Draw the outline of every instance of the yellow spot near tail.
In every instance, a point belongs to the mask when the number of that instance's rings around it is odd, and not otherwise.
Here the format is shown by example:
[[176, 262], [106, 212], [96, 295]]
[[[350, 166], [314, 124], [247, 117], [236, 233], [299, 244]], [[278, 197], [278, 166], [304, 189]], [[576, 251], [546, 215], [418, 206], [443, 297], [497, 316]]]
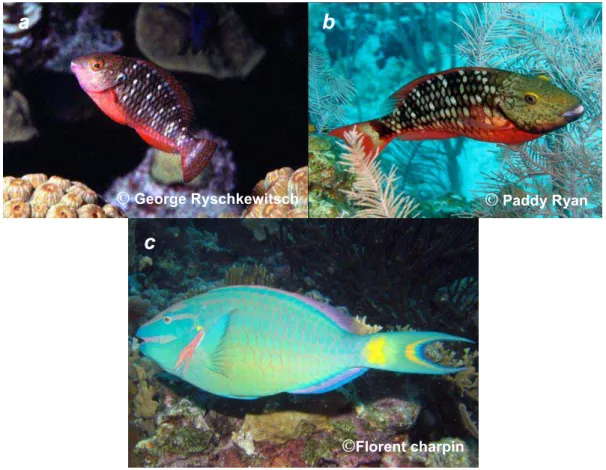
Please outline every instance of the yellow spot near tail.
[[547, 75], [539, 75], [536, 77], [542, 80], [548, 81], [552, 81], [551, 80]]
[[365, 347], [363, 353], [366, 358], [370, 364], [384, 365], [387, 361], [384, 351], [384, 349], [386, 342], [386, 338], [380, 336], [370, 340]]
[[432, 367], [432, 365], [426, 361], [421, 358], [420, 359], [416, 353], [416, 347], [421, 344], [427, 341], [425, 340], [420, 340], [410, 344], [406, 347], [405, 354], [406, 358], [411, 361], [418, 364], [423, 366]]

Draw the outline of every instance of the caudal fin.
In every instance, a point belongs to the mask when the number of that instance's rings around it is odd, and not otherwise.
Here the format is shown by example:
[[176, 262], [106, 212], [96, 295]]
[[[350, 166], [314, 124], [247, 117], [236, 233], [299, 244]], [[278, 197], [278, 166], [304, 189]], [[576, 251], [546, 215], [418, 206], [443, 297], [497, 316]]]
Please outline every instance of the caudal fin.
[[204, 170], [209, 163], [217, 148], [217, 144], [210, 140], [202, 138], [200, 139], [188, 138], [183, 145], [178, 149], [181, 156], [184, 183], [190, 182]]
[[[360, 135], [358, 139], [366, 155], [370, 161], [374, 160], [394, 138], [396, 134], [386, 137], [381, 137], [377, 129], [379, 128], [376, 120], [372, 120], [334, 129], [328, 134], [331, 136], [338, 137], [346, 141], [352, 147], [352, 141], [355, 137], [354, 131]], [[344, 135], [348, 132], [348, 136]]]
[[376, 333], [368, 336], [368, 339], [364, 338], [365, 344], [362, 350], [362, 354], [365, 361], [365, 367], [405, 373], [434, 374], [444, 374], [455, 373], [466, 369], [465, 367], [457, 368], [445, 367], [429, 359], [426, 354], [428, 346], [437, 341], [456, 341], [472, 343], [470, 340], [446, 334], [430, 332], [403, 332]]

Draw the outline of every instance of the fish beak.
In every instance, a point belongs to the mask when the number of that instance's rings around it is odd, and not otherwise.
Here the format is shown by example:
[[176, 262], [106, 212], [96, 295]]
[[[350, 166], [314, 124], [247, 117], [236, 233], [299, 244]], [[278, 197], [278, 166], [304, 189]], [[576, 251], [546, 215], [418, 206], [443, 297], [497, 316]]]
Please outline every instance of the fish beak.
[[564, 113], [562, 116], [565, 120], [569, 123], [576, 120], [581, 117], [584, 113], [584, 109], [583, 105], [579, 105]]

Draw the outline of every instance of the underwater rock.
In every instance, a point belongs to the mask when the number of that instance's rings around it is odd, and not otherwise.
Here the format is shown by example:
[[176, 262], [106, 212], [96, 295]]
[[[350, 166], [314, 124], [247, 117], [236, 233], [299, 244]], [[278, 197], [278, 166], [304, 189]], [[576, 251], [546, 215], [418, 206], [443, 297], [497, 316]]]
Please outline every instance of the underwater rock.
[[[427, 450], [419, 448], [419, 450], [410, 450], [409, 454], [409, 458], [412, 463], [418, 465], [422, 465], [426, 467], [439, 468], [466, 468], [472, 466], [472, 459], [470, 455], [469, 447], [466, 442], [460, 439], [444, 438], [438, 441], [426, 443]], [[449, 450], [451, 451], [435, 450], [431, 451], [432, 447], [436, 449], [444, 448], [448, 445], [450, 449], [454, 449], [458, 446], [462, 446], [463, 451]]]
[[272, 441], [276, 443], [283, 443], [292, 439], [321, 430], [329, 430], [328, 419], [325, 415], [306, 413], [298, 411], [277, 411], [261, 415], [247, 414], [240, 432], [245, 433], [250, 432], [254, 441]]
[[242, 222], [243, 226], [250, 230], [256, 240], [260, 242], [266, 240], [270, 236], [271, 236], [279, 231], [279, 222], [270, 220], [243, 220]]
[[15, 89], [15, 75], [14, 70], [5, 65], [3, 68], [3, 91], [4, 95], [3, 116], [3, 142], [20, 142], [27, 141], [36, 136], [38, 133], [32, 122], [28, 101], [22, 93]]
[[[151, 217], [173, 217], [194, 218], [203, 214], [212, 217], [216, 217], [225, 212], [238, 212], [237, 208], [231, 205], [209, 204], [205, 207], [191, 201], [191, 193], [200, 193], [201, 197], [221, 196], [235, 188], [236, 168], [232, 153], [227, 147], [227, 142], [217, 138], [206, 132], [202, 136], [215, 141], [219, 144], [217, 151], [206, 169], [200, 177], [195, 179], [197, 185], [175, 184], [164, 184], [157, 181], [152, 174], [152, 168], [154, 161], [154, 156], [163, 153], [150, 148], [147, 153], [145, 158], [132, 172], [115, 180], [105, 195], [106, 200], [113, 201], [132, 217], [142, 218]], [[138, 204], [135, 200], [135, 196], [140, 193], [146, 197], [163, 198], [174, 198], [185, 197], [186, 204]], [[172, 171], [169, 167], [174, 163], [165, 153], [162, 173], [166, 177]], [[118, 201], [118, 195], [123, 192], [129, 195], [129, 200], [125, 203]], [[158, 168], [155, 175], [158, 176]]]
[[39, 218], [125, 218], [126, 216], [120, 208], [106, 203], [99, 195], [82, 183], [55, 176], [48, 178], [43, 174], [29, 174], [19, 178], [9, 176], [3, 178], [3, 217], [8, 218], [26, 217]]
[[[29, 2], [5, 4], [3, 28], [4, 34], [4, 53], [11, 64], [28, 69], [42, 67], [58, 72], [68, 72], [71, 58], [94, 52], [115, 52], [123, 46], [121, 34], [117, 31], [103, 30], [102, 25], [105, 6], [101, 4], [64, 5], [60, 4], [42, 4]], [[19, 20], [26, 17], [30, 20], [27, 30], [18, 29]]]
[[363, 427], [367, 430], [377, 432], [381, 434], [395, 435], [400, 433], [413, 427], [420, 413], [421, 409], [420, 404], [398, 398], [382, 398], [365, 407], [360, 417], [360, 421]]
[[138, 442], [135, 448], [135, 453], [146, 465], [153, 466], [208, 466], [210, 458], [218, 443], [217, 438], [204, 419], [202, 410], [187, 399], [180, 399], [177, 403], [173, 404], [158, 414], [156, 418], [157, 429], [152, 437]]
[[104, 30], [101, 26], [104, 14], [105, 5], [92, 3], [83, 5], [78, 17], [74, 20], [67, 17], [60, 5], [54, 5], [50, 12], [50, 20], [55, 36], [54, 41], [56, 45], [55, 54], [45, 62], [45, 68], [59, 72], [69, 72], [71, 60], [76, 57], [92, 53], [109, 53], [118, 51], [123, 45], [122, 37], [120, 32], [111, 30]]
[[253, 196], [268, 196], [283, 198], [287, 198], [291, 201], [297, 200], [295, 204], [287, 203], [267, 202], [258, 202], [250, 204], [245, 211], [243, 215], [244, 218], [308, 218], [308, 167], [302, 167], [294, 171], [291, 168], [285, 167], [268, 173], [265, 178], [257, 183], [253, 189]]
[[[183, 172], [181, 162], [181, 155], [166, 152], [153, 148], [148, 151], [152, 154], [151, 175], [154, 180], [161, 184], [167, 185], [174, 184], [183, 184]], [[188, 186], [198, 187], [204, 185], [204, 176], [209, 177], [207, 173], [203, 172], [191, 181], [185, 184]]]
[[138, 10], [135, 25], [136, 43], [147, 58], [168, 70], [190, 72], [209, 75], [220, 79], [227, 78], [245, 78], [265, 56], [265, 50], [255, 42], [233, 7], [227, 4], [195, 4], [191, 6], [184, 4], [157, 5], [143, 4]]
[[421, 211], [422, 217], [429, 218], [454, 218], [462, 215], [463, 214], [470, 214], [474, 211], [473, 201], [469, 201], [462, 195], [454, 193], [448, 193], [438, 197], [420, 202], [419, 210]]
[[310, 212], [310, 218], [332, 218], [341, 216], [345, 214], [352, 214], [356, 211], [347, 198], [344, 191], [351, 191], [355, 178], [351, 172], [347, 172], [344, 166], [340, 164], [337, 156], [342, 152], [333, 139], [319, 135], [308, 135], [310, 178], [309, 184]]

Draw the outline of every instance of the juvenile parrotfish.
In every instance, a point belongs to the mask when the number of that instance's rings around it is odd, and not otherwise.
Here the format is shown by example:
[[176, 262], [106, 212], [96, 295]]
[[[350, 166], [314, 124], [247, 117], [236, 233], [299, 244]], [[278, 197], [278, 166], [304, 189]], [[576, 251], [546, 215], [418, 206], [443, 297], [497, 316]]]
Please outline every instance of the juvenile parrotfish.
[[577, 97], [555, 86], [546, 76], [530, 77], [498, 69], [469, 67], [452, 69], [418, 78], [393, 94], [389, 100], [390, 113], [381, 118], [335, 129], [328, 134], [342, 138], [356, 126], [357, 131], [363, 135], [362, 143], [367, 154], [376, 157], [392, 139], [411, 140], [445, 139], [456, 137], [466, 137], [482, 141], [507, 144], [519, 144], [533, 140], [562, 127], [584, 115], [584, 107]]
[[139, 328], [135, 335], [142, 341], [140, 348], [142, 353], [157, 362], [163, 369], [204, 390], [225, 397], [250, 399], [286, 392], [298, 394], [317, 394], [333, 390], [360, 376], [370, 368], [399, 372], [427, 374], [445, 374], [454, 373], [464, 369], [445, 367], [429, 360], [425, 354], [427, 346], [436, 341], [471, 341], [451, 335], [429, 332], [395, 332], [360, 334], [359, 322], [347, 314], [329, 306], [300, 295], [266, 287], [248, 286], [235, 286], [217, 289], [173, 305]]
[[82, 88], [105, 114], [118, 123], [131, 127], [150, 145], [165, 152], [179, 153], [181, 158], [184, 182], [188, 182], [194, 179], [209, 163], [217, 147], [215, 142], [197, 136], [200, 131], [196, 123], [192, 104], [186, 92], [173, 76], [158, 66], [144, 60], [111, 54], [95, 54], [72, 59], [71, 69], [76, 76]]

